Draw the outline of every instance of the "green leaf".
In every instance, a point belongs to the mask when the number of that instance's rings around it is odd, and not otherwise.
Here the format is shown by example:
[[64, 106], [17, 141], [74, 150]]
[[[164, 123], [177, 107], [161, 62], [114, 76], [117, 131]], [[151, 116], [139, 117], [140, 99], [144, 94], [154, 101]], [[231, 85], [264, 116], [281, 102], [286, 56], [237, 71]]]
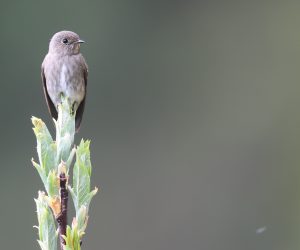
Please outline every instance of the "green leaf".
[[88, 214], [87, 207], [83, 205], [82, 205], [79, 210], [76, 216], [76, 220], [79, 233], [83, 233], [84, 235], [85, 231], [86, 227], [87, 227], [88, 219]]
[[47, 177], [45, 172], [45, 168], [44, 170], [38, 163], [36, 163], [33, 159], [31, 160], [33, 165], [37, 170], [40, 176], [45, 187], [47, 186]]
[[91, 191], [87, 196], [86, 201], [86, 205], [88, 209], [90, 204], [90, 203], [93, 197], [97, 194], [98, 190], [97, 186], [96, 188], [95, 186], [94, 190]]
[[67, 225], [66, 236], [64, 236], [64, 237], [66, 244], [64, 248], [64, 250], [79, 250], [81, 249], [80, 244], [80, 238], [79, 233], [76, 226], [71, 228], [72, 227], [68, 226]]
[[72, 196], [75, 208], [77, 213], [82, 205], [86, 206], [88, 210], [91, 199], [94, 195], [94, 192], [90, 192], [90, 182], [91, 168], [90, 153], [89, 149], [90, 141], [81, 140], [80, 144], [76, 151], [76, 159], [73, 171], [73, 188], [69, 188]]
[[59, 184], [57, 174], [55, 170], [53, 170], [49, 172], [47, 180], [47, 186], [46, 190], [48, 195], [51, 197], [58, 196], [59, 194]]
[[67, 98], [62, 98], [62, 102], [58, 107], [58, 117], [57, 121], [55, 121], [56, 128], [56, 132], [57, 154], [57, 162], [61, 162], [62, 161], [67, 162], [69, 158], [70, 152], [72, 146], [74, 141], [75, 127], [75, 114], [72, 114], [72, 111], [71, 106]]
[[68, 246], [64, 246], [64, 250], [72, 250], [74, 249]]
[[33, 125], [34, 125], [33, 130], [36, 136], [37, 142], [37, 149], [40, 166], [45, 170], [46, 177], [47, 176], [49, 172], [57, 167], [56, 154], [56, 145], [51, 136], [45, 124], [42, 120], [35, 117], [32, 117], [32, 121]]
[[76, 151], [76, 147], [74, 146], [70, 153], [70, 154], [66, 163], [66, 164], [67, 174], [68, 172], [68, 171], [71, 165], [75, 155]]
[[37, 240], [39, 244], [41, 249], [44, 250], [49, 250], [47, 245], [43, 242], [39, 240]]
[[39, 194], [38, 199], [35, 199], [37, 210], [38, 220], [39, 224], [38, 228], [39, 232], [39, 239], [38, 241], [40, 246], [42, 250], [56, 250], [57, 248], [57, 236], [55, 224], [53, 216], [51, 211], [47, 203], [47, 198], [43, 192], [39, 192]]

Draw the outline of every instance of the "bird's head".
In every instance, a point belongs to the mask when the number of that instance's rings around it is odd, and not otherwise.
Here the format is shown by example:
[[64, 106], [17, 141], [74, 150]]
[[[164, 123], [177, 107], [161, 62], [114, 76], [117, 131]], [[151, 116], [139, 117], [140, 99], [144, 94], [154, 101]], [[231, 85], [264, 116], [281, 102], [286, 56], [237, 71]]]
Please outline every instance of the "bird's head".
[[85, 42], [84, 41], [80, 39], [79, 35], [71, 31], [61, 31], [55, 34], [54, 34], [50, 41], [49, 48], [49, 52], [52, 53], [58, 53], [62, 55], [72, 55], [80, 53], [80, 44]]

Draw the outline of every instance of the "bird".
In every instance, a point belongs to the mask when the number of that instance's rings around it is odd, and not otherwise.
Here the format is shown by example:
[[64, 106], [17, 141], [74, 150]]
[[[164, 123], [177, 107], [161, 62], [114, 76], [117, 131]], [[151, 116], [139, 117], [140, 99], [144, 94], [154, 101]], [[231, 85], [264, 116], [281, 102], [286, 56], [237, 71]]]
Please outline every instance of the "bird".
[[51, 39], [49, 45], [49, 49], [41, 65], [41, 74], [43, 86], [43, 91], [49, 111], [52, 117], [57, 121], [58, 115], [58, 106], [62, 100], [62, 96], [68, 99], [71, 104], [72, 114], [76, 112], [75, 117], [75, 123], [76, 133], [79, 130], [81, 123], [84, 110], [87, 90], [88, 67], [86, 62], [80, 51], [80, 45], [85, 42], [80, 39], [79, 35], [71, 31], [61, 31], [54, 34]]

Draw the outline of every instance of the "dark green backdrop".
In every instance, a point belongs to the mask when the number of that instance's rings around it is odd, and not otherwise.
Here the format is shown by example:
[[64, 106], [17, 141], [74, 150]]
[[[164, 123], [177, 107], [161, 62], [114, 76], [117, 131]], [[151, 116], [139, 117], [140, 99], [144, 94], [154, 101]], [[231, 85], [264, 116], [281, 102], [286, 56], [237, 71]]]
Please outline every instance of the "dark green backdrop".
[[300, 1], [114, 1], [109, 0], [89, 1], [58, 1], [30, 0], [22, 1], [0, 0], [0, 104], [1, 110], [0, 137], [0, 249], [38, 249], [36, 229], [32, 228], [37, 222], [33, 198], [42, 187], [40, 179], [30, 162], [31, 157], [36, 157], [34, 137], [29, 119], [33, 115], [43, 118], [54, 131], [43, 96], [40, 75], [40, 65], [47, 51], [49, 40], [53, 33], [65, 29], [75, 31], [87, 42], [82, 48], [90, 69], [86, 110], [77, 142], [81, 137], [92, 139], [93, 186], [99, 186], [101, 191], [92, 202], [89, 225], [82, 249], [125, 250], [254, 250], [295, 250], [300, 248], [300, 11]]

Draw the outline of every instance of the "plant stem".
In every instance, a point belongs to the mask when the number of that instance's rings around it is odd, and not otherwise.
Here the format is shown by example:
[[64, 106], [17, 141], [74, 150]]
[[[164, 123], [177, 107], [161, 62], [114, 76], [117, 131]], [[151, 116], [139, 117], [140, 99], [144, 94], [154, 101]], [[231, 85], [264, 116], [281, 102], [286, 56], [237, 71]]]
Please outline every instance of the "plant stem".
[[56, 219], [58, 224], [59, 233], [60, 243], [61, 250], [63, 250], [64, 249], [65, 241], [62, 236], [63, 234], [65, 237], [66, 233], [67, 221], [67, 216], [68, 196], [68, 191], [66, 185], [67, 179], [65, 173], [61, 173], [59, 177], [60, 179], [60, 188], [61, 208], [61, 212]]

